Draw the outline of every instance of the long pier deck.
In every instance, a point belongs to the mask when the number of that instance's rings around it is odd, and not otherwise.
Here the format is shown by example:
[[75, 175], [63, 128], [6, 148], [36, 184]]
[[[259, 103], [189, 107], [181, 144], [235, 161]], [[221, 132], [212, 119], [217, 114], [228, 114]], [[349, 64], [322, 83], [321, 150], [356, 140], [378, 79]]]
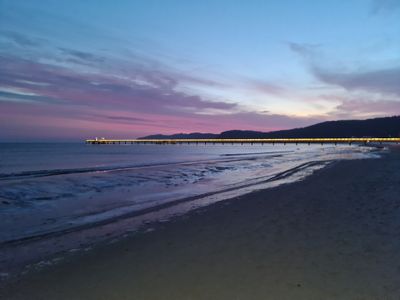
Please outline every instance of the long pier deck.
[[385, 143], [400, 143], [400, 138], [279, 138], [257, 139], [105, 139], [90, 139], [86, 140], [86, 144], [158, 144], [318, 144], [363, 144], [376, 143], [380, 144]]

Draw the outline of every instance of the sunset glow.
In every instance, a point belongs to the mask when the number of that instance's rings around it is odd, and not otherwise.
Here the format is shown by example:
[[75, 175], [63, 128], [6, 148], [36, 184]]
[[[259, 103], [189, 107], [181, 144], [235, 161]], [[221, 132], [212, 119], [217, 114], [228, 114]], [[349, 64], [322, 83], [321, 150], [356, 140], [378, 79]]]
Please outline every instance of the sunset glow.
[[327, 1], [253, 1], [248, 2], [236, 1], [15, 1], [0, 0], [0, 138], [7, 141], [36, 140], [76, 141], [97, 136], [112, 138], [133, 138], [156, 133], [170, 134], [180, 132], [219, 132], [232, 129], [243, 129], [267, 131], [305, 126], [327, 120], [365, 118], [400, 114], [400, 2], [387, 0]]

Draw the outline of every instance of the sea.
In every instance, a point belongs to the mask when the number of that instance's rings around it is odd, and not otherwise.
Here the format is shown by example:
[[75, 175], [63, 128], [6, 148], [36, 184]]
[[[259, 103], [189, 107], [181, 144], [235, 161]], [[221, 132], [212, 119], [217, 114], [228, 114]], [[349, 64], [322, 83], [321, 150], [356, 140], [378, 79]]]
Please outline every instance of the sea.
[[[209, 205], [258, 190], [302, 180], [316, 171], [340, 160], [353, 159], [378, 158], [382, 150], [358, 145], [277, 145], [189, 144], [161, 145], [92, 145], [81, 143], [1, 143], [0, 148], [0, 279], [9, 277], [14, 272], [27, 272], [62, 259], [64, 254], [79, 251], [88, 251], [98, 243], [117, 240], [133, 234], [152, 230], [152, 224], [168, 222], [175, 217]], [[279, 201], [279, 199], [266, 199], [266, 201]]]

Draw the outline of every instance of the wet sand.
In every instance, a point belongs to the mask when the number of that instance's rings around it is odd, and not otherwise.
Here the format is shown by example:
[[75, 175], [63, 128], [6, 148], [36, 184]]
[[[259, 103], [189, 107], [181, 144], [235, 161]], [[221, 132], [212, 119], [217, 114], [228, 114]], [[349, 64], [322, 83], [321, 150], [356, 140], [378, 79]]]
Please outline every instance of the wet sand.
[[381, 159], [342, 161], [317, 172], [303, 181], [277, 187], [218, 203], [195, 211], [169, 222], [156, 225], [153, 231], [139, 234], [112, 244], [99, 246], [89, 252], [71, 257], [54, 266], [27, 275], [0, 290], [0, 299], [241, 299], [400, 299], [400, 152], [395, 149]]

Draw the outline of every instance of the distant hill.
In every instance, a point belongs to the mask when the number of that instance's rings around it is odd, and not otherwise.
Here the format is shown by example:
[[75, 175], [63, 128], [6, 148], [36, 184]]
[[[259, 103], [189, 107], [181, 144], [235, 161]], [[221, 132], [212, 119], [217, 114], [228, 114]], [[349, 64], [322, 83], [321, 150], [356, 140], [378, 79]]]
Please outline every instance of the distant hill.
[[400, 137], [400, 116], [396, 116], [394, 117], [390, 117], [361, 120], [351, 120], [329, 121], [302, 128], [269, 132], [248, 131], [234, 130], [222, 132], [219, 136], [219, 138], [301, 138], [308, 138], [325, 137], [329, 138], [340, 137]]
[[191, 138], [195, 139], [208, 138], [309, 138], [324, 137], [328, 138], [343, 137], [400, 137], [400, 116], [389, 117], [361, 120], [349, 120], [329, 121], [320, 123], [306, 127], [293, 129], [268, 132], [233, 130], [223, 132], [219, 134], [202, 133], [198, 133], [167, 135], [155, 135], [144, 137], [142, 139], [180, 139]]
[[207, 139], [216, 138], [220, 135], [219, 134], [205, 133], [190, 133], [186, 134], [182, 133], [178, 133], [180, 134], [166, 135], [161, 134], [151, 135], [147, 136], [138, 138], [139, 139]]

